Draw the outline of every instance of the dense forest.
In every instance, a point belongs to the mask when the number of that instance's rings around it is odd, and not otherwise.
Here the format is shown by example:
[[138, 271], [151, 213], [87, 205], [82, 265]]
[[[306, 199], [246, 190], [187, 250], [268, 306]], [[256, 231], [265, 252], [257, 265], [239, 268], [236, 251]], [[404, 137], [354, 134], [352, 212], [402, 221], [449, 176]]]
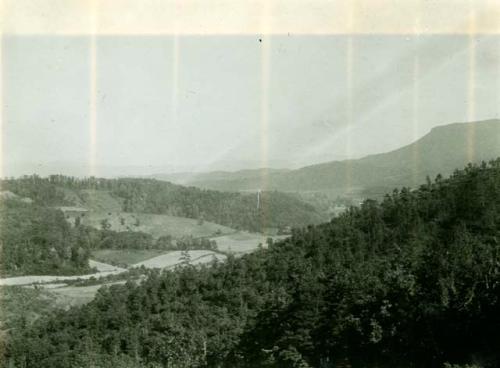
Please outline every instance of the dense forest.
[[500, 159], [487, 165], [471, 166], [456, 172], [448, 179], [438, 177], [415, 190], [396, 190], [379, 203], [369, 200], [324, 224], [294, 230], [292, 237], [238, 259], [229, 257], [227, 262], [200, 268], [186, 266], [175, 271], [153, 272], [143, 281], [102, 288], [93, 302], [83, 306], [43, 318], [30, 326], [11, 328], [3, 349], [5, 367], [287, 367], [442, 367], [446, 364], [475, 364], [482, 367], [499, 367], [500, 360]]
[[[267, 228], [282, 228], [288, 226], [302, 226], [306, 224], [319, 223], [323, 218], [312, 206], [291, 195], [275, 191], [261, 192], [259, 200], [256, 194], [245, 194], [233, 192], [222, 192], [182, 186], [154, 179], [110, 179], [92, 178], [80, 179], [59, 175], [55, 175], [45, 178], [34, 175], [15, 179], [1, 180], [0, 185], [3, 190], [8, 190], [20, 196], [30, 198], [37, 204], [45, 206], [55, 206], [76, 205], [74, 197], [81, 196], [83, 190], [107, 191], [122, 203], [122, 211], [170, 215], [210, 221], [237, 229], [253, 231], [263, 231]], [[71, 198], [67, 195], [68, 191], [76, 195]]]
[[16, 199], [2, 200], [0, 207], [0, 274], [5, 275], [44, 274], [65, 274], [84, 273], [89, 271], [88, 261], [90, 250], [89, 243], [83, 233], [69, 225], [61, 211], [54, 209], [25, 203]]
[[150, 249], [165, 250], [199, 250], [203, 249], [210, 250], [216, 250], [217, 246], [216, 241], [205, 238], [195, 238], [191, 236], [186, 236], [176, 239], [168, 235], [162, 236], [156, 239], [150, 234], [137, 231], [125, 231], [119, 232], [107, 229], [96, 229], [88, 226], [78, 225], [76, 230], [78, 234], [87, 239], [89, 248], [93, 250], [102, 249], [131, 250], [146, 250]]

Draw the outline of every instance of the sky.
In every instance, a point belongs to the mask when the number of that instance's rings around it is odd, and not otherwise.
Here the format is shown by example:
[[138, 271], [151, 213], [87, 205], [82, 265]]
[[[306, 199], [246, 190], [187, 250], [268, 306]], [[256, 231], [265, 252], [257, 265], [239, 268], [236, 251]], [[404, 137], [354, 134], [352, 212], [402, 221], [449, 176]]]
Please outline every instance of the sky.
[[439, 125], [500, 117], [500, 35], [352, 35], [288, 35], [264, 36], [248, 35], [166, 36], [98, 36], [93, 45], [89, 36], [41, 35], [4, 36], [2, 45], [3, 175], [10, 176], [33, 173], [62, 173], [72, 175], [138, 175], [182, 171], [234, 170], [260, 167], [293, 168], [326, 161], [358, 157], [395, 149], [414, 141]]

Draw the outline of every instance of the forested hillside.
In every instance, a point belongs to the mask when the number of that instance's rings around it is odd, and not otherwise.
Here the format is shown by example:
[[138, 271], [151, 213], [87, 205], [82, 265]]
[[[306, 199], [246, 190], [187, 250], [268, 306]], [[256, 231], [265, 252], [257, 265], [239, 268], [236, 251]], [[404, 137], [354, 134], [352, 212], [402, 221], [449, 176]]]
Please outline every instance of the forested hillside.
[[461, 364], [475, 363], [483, 367], [498, 367], [500, 359], [500, 159], [488, 165], [470, 166], [446, 179], [439, 177], [415, 190], [396, 190], [381, 202], [367, 201], [359, 208], [353, 208], [328, 223], [295, 230], [292, 237], [255, 253], [206, 268], [185, 267], [174, 272], [151, 273], [145, 282], [102, 289], [90, 304], [38, 320], [33, 326], [12, 328], [5, 343], [3, 364], [7, 367], [284, 367], [443, 367], [444, 363]]
[[0, 205], [0, 275], [47, 274], [66, 274], [81, 273], [89, 271], [88, 261], [90, 248], [86, 237], [78, 229], [74, 229], [67, 223], [62, 212], [54, 209], [25, 203], [16, 199], [2, 201]]
[[261, 193], [259, 200], [255, 194], [228, 193], [181, 186], [161, 181], [149, 179], [102, 179], [96, 178], [80, 179], [57, 175], [46, 178], [31, 176], [15, 179], [4, 180], [0, 183], [2, 190], [8, 190], [20, 196], [31, 198], [36, 204], [46, 206], [87, 205], [90, 189], [94, 195], [107, 191], [121, 206], [120, 210], [127, 212], [162, 214], [205, 220], [238, 229], [253, 231], [261, 231], [266, 228], [279, 228], [287, 226], [303, 226], [307, 224], [320, 222], [322, 218], [314, 207], [290, 195], [274, 191]]

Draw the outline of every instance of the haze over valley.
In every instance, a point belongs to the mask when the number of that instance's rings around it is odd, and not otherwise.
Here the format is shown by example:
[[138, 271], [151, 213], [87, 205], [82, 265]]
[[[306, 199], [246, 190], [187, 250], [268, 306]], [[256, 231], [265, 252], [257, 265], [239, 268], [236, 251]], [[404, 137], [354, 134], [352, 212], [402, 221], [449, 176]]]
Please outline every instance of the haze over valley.
[[[86, 37], [15, 36], [5, 35], [3, 43], [3, 137], [2, 176], [62, 174], [83, 177], [91, 175], [105, 177], [257, 169], [263, 167], [278, 169], [294, 169], [326, 162], [357, 158], [392, 151], [412, 143], [429, 133], [435, 126], [500, 118], [500, 96], [498, 92], [500, 78], [498, 38], [492, 35], [476, 35], [472, 52], [468, 35], [337, 35], [311, 36], [291, 34], [271, 37], [241, 36], [119, 37], [97, 37], [95, 47], [95, 74], [90, 70], [91, 45]], [[95, 88], [95, 98], [91, 99], [91, 88]]]
[[[182, 17], [173, 21], [175, 32], [119, 34], [102, 28], [111, 16], [104, 11], [91, 19], [91, 33], [21, 34], [15, 29], [1, 36], [0, 249], [0, 368], [161, 368], [400, 368], [492, 368], [500, 366], [500, 44], [499, 32], [353, 32], [354, 16], [346, 17], [349, 31], [329, 33], [181, 33]], [[141, 22], [147, 9], [161, 12], [171, 2], [175, 16], [185, 11], [196, 19], [198, 2], [156, 1], [129, 18]], [[234, 20], [231, 6], [217, 22]], [[277, 5], [264, 7], [270, 18], [277, 17]], [[112, 2], [88, 2], [93, 11]], [[310, 8], [329, 7], [328, 2], [313, 1]], [[44, 14], [34, 2], [29, 14]], [[382, 19], [391, 7], [376, 8]], [[469, 30], [489, 22], [470, 22]], [[18, 7], [9, 7], [15, 20]]]

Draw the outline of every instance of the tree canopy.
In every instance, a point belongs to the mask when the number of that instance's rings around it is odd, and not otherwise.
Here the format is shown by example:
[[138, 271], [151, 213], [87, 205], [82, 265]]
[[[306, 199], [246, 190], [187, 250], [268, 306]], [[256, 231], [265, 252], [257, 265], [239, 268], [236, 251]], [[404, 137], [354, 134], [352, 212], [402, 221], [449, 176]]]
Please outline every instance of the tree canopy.
[[227, 262], [200, 268], [186, 266], [175, 271], [151, 272], [145, 281], [102, 288], [95, 299], [87, 305], [41, 319], [31, 326], [12, 330], [1, 361], [9, 367], [81, 367], [85, 366], [186, 367], [441, 367], [445, 364], [477, 364], [484, 367], [497, 367], [500, 362], [500, 159], [487, 165], [469, 166], [446, 179], [439, 177], [415, 190], [406, 189], [396, 190], [379, 203], [368, 199], [360, 208], [353, 208], [328, 223], [294, 230], [291, 237], [239, 259], [229, 257]]

